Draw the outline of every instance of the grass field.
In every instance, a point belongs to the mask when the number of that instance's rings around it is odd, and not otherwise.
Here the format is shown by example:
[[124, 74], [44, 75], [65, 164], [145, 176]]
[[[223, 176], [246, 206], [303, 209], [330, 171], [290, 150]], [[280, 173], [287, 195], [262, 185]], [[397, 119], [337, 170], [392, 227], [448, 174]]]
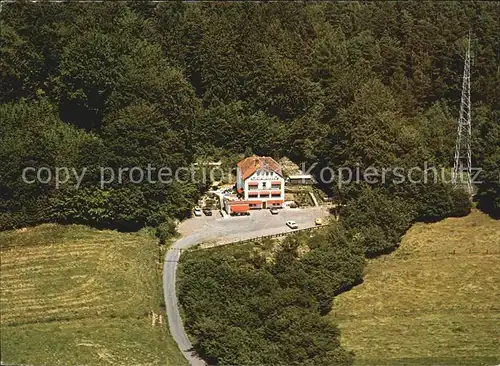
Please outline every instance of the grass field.
[[125, 234], [112, 231], [100, 231], [82, 226], [62, 226], [49, 224], [27, 229], [24, 233], [13, 231], [0, 233], [1, 266], [0, 271], [1, 358], [4, 363], [43, 365], [185, 365], [184, 358], [169, 335], [165, 317], [162, 326], [158, 324], [153, 327], [150, 312], [160, 313], [161, 295], [161, 280], [158, 263], [158, 248], [154, 239], [142, 234]]
[[434, 224], [415, 224], [402, 240], [401, 247], [392, 254], [372, 260], [367, 266], [364, 283], [337, 297], [330, 315], [341, 327], [343, 345], [356, 353], [356, 365], [494, 365], [500, 364], [500, 221], [495, 221], [480, 212], [475, 211], [465, 218], [450, 218]]

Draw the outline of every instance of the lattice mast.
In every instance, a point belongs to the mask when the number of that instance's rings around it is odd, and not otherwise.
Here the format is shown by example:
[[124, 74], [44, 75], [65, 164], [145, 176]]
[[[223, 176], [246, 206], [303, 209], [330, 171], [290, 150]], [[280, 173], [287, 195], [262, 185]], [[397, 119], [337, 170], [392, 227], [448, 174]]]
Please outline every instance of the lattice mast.
[[461, 104], [458, 122], [458, 129], [454, 161], [454, 165], [452, 177], [452, 183], [456, 186], [462, 186], [469, 194], [473, 195], [473, 189], [471, 179], [471, 120], [470, 80], [471, 46], [470, 48], [471, 38], [470, 30], [469, 32], [468, 45], [465, 60], [462, 88]]

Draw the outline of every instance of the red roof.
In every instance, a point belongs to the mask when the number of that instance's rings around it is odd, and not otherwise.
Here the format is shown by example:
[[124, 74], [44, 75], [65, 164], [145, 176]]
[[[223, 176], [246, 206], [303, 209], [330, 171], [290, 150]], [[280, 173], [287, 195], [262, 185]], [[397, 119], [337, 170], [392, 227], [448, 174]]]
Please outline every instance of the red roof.
[[238, 213], [241, 212], [245, 212], [249, 210], [249, 205], [247, 204], [241, 204], [237, 205], [230, 205], [231, 211], [232, 212]]
[[237, 165], [240, 169], [243, 181], [245, 180], [258, 170], [262, 170], [276, 173], [282, 177], [282, 171], [281, 167], [274, 159], [270, 157], [266, 157], [252, 156], [253, 157], [248, 157], [239, 162]]

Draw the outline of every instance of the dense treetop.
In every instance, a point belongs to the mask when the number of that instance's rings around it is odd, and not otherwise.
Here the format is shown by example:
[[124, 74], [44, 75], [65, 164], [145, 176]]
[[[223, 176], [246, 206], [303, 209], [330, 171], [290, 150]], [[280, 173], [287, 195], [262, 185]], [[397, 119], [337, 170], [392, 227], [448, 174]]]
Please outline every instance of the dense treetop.
[[[2, 4], [0, 29], [0, 230], [51, 221], [84, 223], [92, 226], [134, 230], [146, 225], [155, 226], [162, 243], [175, 232], [174, 218], [185, 218], [208, 184], [192, 182], [136, 184], [131, 176], [101, 185], [100, 168], [183, 167], [201, 159], [221, 159], [231, 168], [240, 156], [252, 154], [286, 156], [297, 162], [317, 163], [316, 175], [321, 167], [416, 167], [426, 162], [437, 167], [451, 168], [454, 151], [466, 39], [472, 29], [473, 165], [484, 169], [477, 195], [480, 208], [500, 217], [500, 5], [491, 2], [248, 3], [154, 3], [143, 1], [87, 3], [52, 3], [41, 1]], [[321, 316], [331, 309], [333, 296], [361, 280], [365, 256], [371, 257], [391, 251], [412, 222], [467, 214], [470, 209], [469, 196], [449, 185], [443, 178], [428, 184], [351, 184], [340, 188], [334, 183], [323, 186], [345, 204], [339, 224], [314, 236], [291, 236], [272, 254], [266, 252], [273, 243], [262, 243], [257, 252], [243, 248], [192, 252], [182, 256], [180, 300], [197, 351], [212, 364], [351, 364], [354, 356], [340, 346], [338, 329]], [[26, 184], [20, 179], [24, 167], [65, 167], [87, 171], [81, 178], [72, 174], [65, 185], [56, 188], [55, 182]]]
[[143, 166], [148, 163], [175, 168], [188, 164], [201, 157], [215, 158], [247, 153], [287, 156], [299, 162], [318, 162], [320, 166], [412, 166], [426, 162], [450, 168], [454, 149], [466, 37], [472, 29], [472, 92], [474, 137], [473, 164], [485, 170], [479, 192], [480, 206], [494, 214], [500, 207], [499, 169], [500, 33], [500, 8], [495, 2], [352, 3], [303, 4], [299, 3], [249, 3], [221, 4], [157, 3], [134, 1], [93, 3], [7, 3], [2, 8], [0, 43], [1, 81], [0, 207], [1, 227], [20, 226], [40, 221], [63, 220], [108, 226], [114, 223], [126, 230], [160, 222], [166, 217], [184, 217], [203, 187], [193, 184], [111, 185], [100, 190], [96, 175], [87, 174], [79, 192], [34, 184], [27, 186], [19, 181], [23, 167], [68, 164], [77, 168], [107, 166]]
[[336, 227], [312, 237], [301, 235], [290, 236], [281, 244], [270, 241], [261, 242], [251, 247], [227, 247], [189, 252], [183, 255], [180, 267], [179, 300], [184, 311], [186, 328], [195, 340], [194, 347], [210, 364], [233, 365], [255, 364], [272, 365], [280, 364], [327, 365], [337, 365], [352, 364], [353, 355], [340, 346], [338, 328], [322, 315], [331, 309], [334, 294], [357, 283], [361, 277], [364, 265], [363, 252], [358, 242], [348, 240], [348, 234], [342, 228]]

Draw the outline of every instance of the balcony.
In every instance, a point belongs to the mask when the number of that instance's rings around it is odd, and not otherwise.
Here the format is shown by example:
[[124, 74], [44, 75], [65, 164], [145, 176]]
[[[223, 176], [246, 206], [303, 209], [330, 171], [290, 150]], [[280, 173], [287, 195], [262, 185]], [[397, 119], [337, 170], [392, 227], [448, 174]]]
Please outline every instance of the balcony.
[[259, 189], [259, 185], [258, 182], [249, 182], [248, 185], [248, 190], [250, 191], [254, 190], [258, 190]]

